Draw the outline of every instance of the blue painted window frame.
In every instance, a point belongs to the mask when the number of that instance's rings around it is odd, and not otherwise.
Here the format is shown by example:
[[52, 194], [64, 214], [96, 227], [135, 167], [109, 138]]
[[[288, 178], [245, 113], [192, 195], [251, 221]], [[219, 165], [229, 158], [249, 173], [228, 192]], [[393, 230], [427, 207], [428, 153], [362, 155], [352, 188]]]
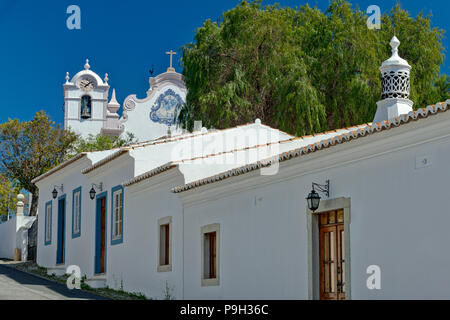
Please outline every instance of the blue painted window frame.
[[[82, 204], [82, 188], [81, 186], [73, 190], [72, 195], [72, 240], [81, 236], [81, 218], [82, 208], [81, 210]], [[78, 223], [79, 229], [77, 233], [76, 234], [74, 229], [75, 221], [75, 195], [78, 191], [79, 193], [79, 206]]]
[[[52, 237], [52, 201], [48, 201], [45, 205], [45, 219], [44, 224], [45, 222], [44, 231], [44, 245], [46, 246], [51, 245]], [[48, 218], [47, 213], [47, 209], [50, 205], [50, 215]], [[49, 239], [47, 242], [47, 234], [49, 231]], [[48, 221], [47, 219], [50, 219], [50, 223], [48, 224]], [[48, 225], [50, 230], [47, 230], [47, 225]]]
[[99, 243], [101, 239], [100, 237], [101, 235], [100, 229], [101, 225], [100, 218], [100, 212], [101, 208], [98, 204], [98, 200], [105, 197], [105, 251], [104, 264], [105, 268], [104, 272], [106, 275], [107, 269], [107, 215], [108, 211], [107, 204], [107, 191], [104, 191], [96, 196], [95, 200], [96, 204], [95, 203], [96, 208], [95, 210], [96, 214], [95, 221], [96, 228], [95, 229], [95, 245], [94, 268], [94, 275], [100, 274], [99, 270], [100, 266], [99, 262], [100, 250]]
[[[115, 245], [123, 243], [123, 236], [124, 216], [124, 190], [123, 186], [119, 185], [114, 187], [111, 190], [111, 245]], [[122, 210], [122, 214], [121, 218], [122, 222], [121, 227], [121, 233], [120, 237], [116, 238], [114, 238], [114, 214], [115, 216], [114, 200], [115, 198], [114, 193], [120, 190], [121, 192]]]

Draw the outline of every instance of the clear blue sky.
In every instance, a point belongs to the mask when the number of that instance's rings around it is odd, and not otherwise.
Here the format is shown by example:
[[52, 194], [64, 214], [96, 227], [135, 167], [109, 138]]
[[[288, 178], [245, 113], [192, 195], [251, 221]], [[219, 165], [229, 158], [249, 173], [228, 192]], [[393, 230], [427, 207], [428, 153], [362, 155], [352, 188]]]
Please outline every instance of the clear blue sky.
[[[57, 122], [63, 123], [63, 85], [66, 71], [70, 72], [71, 76], [82, 69], [86, 58], [90, 59], [91, 69], [103, 77], [105, 73], [109, 73], [109, 84], [116, 89], [119, 102], [123, 102], [124, 98], [130, 94], [136, 94], [140, 98], [144, 97], [148, 86], [149, 71], [154, 64], [156, 74], [166, 70], [169, 59], [164, 53], [171, 49], [178, 51], [181, 46], [193, 40], [196, 29], [208, 18], [215, 20], [225, 11], [234, 7], [240, 1], [234, 0], [222, 0], [218, 1], [204, 0], [183, 1], [179, 0], [160, 1], [138, 0], [117, 1], [97, 0], [51, 0], [32, 1], [28, 0], [0, 0], [0, 30], [1, 48], [0, 52], [1, 70], [0, 82], [1, 110], [0, 122], [6, 122], [8, 118], [31, 119], [35, 112], [44, 109]], [[401, 5], [414, 16], [422, 10], [427, 13], [431, 10], [433, 14], [433, 24], [448, 32], [450, 5], [448, 0], [403, 0]], [[73, 3], [81, 8], [81, 30], [70, 30], [66, 29], [67, 7]], [[265, 4], [278, 2], [283, 6], [293, 7], [309, 3], [323, 9], [327, 7], [329, 0], [288, 0], [270, 1], [264, 0]], [[379, 6], [383, 12], [390, 10], [397, 0], [351, 0], [365, 11], [368, 6], [374, 4]], [[450, 63], [448, 58], [442, 71], [450, 75]], [[445, 38], [445, 47], [449, 46], [449, 40]]]

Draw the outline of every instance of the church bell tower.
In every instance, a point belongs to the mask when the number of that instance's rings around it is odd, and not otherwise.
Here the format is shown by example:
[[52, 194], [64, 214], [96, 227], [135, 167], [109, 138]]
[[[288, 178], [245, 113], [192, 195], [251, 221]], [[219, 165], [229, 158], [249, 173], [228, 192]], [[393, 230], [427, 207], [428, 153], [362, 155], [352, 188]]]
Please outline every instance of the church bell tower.
[[73, 130], [84, 138], [91, 134], [95, 136], [100, 133], [106, 121], [107, 117], [108, 96], [109, 88], [107, 75], [105, 75], [105, 80], [103, 80], [94, 72], [90, 69], [89, 60], [87, 60], [83, 70], [79, 72], [70, 80], [69, 74], [67, 71], [65, 84], [63, 85], [65, 102], [64, 107], [65, 114], [64, 121], [64, 128]]

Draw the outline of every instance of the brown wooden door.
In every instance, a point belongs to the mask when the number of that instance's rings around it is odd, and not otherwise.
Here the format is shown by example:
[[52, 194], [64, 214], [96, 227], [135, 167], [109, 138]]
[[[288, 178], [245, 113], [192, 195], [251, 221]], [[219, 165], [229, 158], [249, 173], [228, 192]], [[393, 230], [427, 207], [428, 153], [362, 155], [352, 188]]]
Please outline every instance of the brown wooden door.
[[100, 216], [101, 222], [101, 227], [100, 234], [101, 232], [100, 249], [100, 273], [105, 273], [105, 255], [106, 227], [105, 225], [106, 221], [106, 198], [102, 198], [101, 201], [101, 218]]
[[342, 210], [338, 210], [320, 214], [319, 219], [319, 229], [320, 271], [320, 298], [324, 300], [338, 300], [345, 299], [345, 262], [344, 239], [344, 235], [343, 214]]

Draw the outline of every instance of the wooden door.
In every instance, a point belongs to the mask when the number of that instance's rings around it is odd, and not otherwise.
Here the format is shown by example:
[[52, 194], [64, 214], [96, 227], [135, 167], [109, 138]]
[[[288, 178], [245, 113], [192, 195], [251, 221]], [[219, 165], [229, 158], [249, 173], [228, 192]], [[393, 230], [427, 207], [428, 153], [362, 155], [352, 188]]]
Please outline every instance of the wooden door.
[[100, 272], [98, 273], [105, 273], [105, 256], [106, 228], [105, 224], [106, 220], [106, 199], [102, 197], [101, 202], [101, 222], [100, 229], [101, 227], [100, 234], [100, 238], [101, 236], [100, 243]]
[[57, 243], [57, 247], [56, 264], [64, 264], [65, 252], [65, 198], [63, 198], [58, 200], [58, 228]]
[[343, 210], [339, 210], [319, 214], [319, 228], [320, 272], [320, 298], [324, 300], [340, 300], [345, 299], [345, 264], [344, 235]]
[[95, 259], [95, 274], [101, 274], [105, 273], [106, 269], [106, 197], [102, 197], [97, 199], [96, 217], [96, 224]]

